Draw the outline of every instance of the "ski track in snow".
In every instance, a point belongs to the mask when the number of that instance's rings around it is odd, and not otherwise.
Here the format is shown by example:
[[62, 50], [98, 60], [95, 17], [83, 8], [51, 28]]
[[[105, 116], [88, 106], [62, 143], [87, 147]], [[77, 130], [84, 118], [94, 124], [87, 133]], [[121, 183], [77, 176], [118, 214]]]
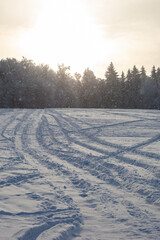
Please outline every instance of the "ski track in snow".
[[37, 240], [48, 239], [63, 240], [72, 239], [79, 240], [134, 239], [160, 239], [160, 234], [160, 127], [160, 112], [152, 110], [122, 110], [102, 109], [98, 110], [92, 109], [46, 109], [42, 110], [12, 109], [0, 109], [0, 213], [0, 240]]

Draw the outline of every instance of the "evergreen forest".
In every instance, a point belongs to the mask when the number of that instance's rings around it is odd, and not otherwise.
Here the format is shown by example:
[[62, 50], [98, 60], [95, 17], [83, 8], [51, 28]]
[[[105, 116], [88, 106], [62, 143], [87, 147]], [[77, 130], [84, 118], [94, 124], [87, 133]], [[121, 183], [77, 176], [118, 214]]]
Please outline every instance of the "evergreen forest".
[[58, 65], [58, 69], [56, 72], [47, 65], [36, 65], [34, 62], [23, 57], [22, 60], [19, 61], [14, 58], [10, 59], [10, 58], [0, 60], [0, 108], [112, 108], [145, 109], [160, 109], [160, 68], [152, 67], [151, 72], [149, 77], [146, 73], [145, 67], [143, 65], [140, 70], [135, 66], [124, 74], [124, 71], [119, 76], [112, 62], [109, 66], [108, 66], [104, 75], [104, 79], [96, 78], [94, 72], [88, 68], [84, 72], [82, 76], [78, 73], [75, 73], [73, 77], [70, 73], [70, 68], [63, 65]]

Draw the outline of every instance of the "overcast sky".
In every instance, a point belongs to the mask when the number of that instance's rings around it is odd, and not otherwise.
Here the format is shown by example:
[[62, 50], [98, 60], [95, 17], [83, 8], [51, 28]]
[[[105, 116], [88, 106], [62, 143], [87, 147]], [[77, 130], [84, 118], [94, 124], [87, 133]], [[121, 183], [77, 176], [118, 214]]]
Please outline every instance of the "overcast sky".
[[[74, 71], [80, 72], [86, 67], [90, 67], [98, 77], [103, 77], [108, 64], [112, 61], [120, 74], [123, 69], [125, 71], [135, 65], [139, 68], [143, 65], [145, 66], [149, 75], [153, 65], [160, 68], [160, 0], [67, 0], [0, 0], [0, 58], [13, 57], [19, 59], [23, 56], [44, 63], [51, 64], [54, 68], [56, 61], [64, 60], [64, 64], [70, 64]], [[42, 38], [43, 35], [47, 35], [45, 39], [37, 45], [37, 49], [34, 53], [34, 46], [39, 43], [38, 38]], [[51, 53], [51, 41], [49, 44], [48, 39], [52, 39], [53, 50], [53, 61]], [[70, 50], [66, 52], [67, 45], [62, 49], [63, 41], [66, 42]], [[63, 32], [67, 34], [62, 41]], [[71, 16], [70, 21], [66, 20], [70, 14]], [[37, 27], [38, 20], [42, 27]], [[69, 29], [68, 34], [70, 39], [65, 28]], [[76, 47], [78, 56], [76, 58]], [[75, 41], [78, 45], [73, 45]], [[59, 23], [61, 18], [63, 22]], [[42, 54], [38, 55], [41, 50]], [[67, 3], [69, 6], [67, 9]], [[49, 47], [46, 47], [47, 43]]]

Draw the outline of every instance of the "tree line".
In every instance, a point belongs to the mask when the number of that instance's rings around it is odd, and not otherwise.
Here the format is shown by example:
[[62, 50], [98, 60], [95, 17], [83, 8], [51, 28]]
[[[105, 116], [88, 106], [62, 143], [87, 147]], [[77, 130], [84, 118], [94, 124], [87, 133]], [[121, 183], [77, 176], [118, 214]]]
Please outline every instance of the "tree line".
[[84, 72], [82, 76], [78, 73], [75, 73], [73, 77], [69, 72], [70, 68], [63, 65], [58, 65], [58, 70], [56, 71], [52, 70], [48, 65], [36, 65], [34, 62], [23, 57], [21, 61], [14, 59], [7, 58], [0, 61], [0, 108], [78, 108], [119, 108], [160, 109], [160, 68], [156, 69], [154, 65], [149, 76], [146, 74], [146, 70], [143, 66], [140, 70], [135, 66], [127, 71], [126, 76], [123, 71], [120, 77], [114, 67], [113, 63], [110, 64], [106, 70], [104, 79], [96, 78], [93, 71], [87, 68]]

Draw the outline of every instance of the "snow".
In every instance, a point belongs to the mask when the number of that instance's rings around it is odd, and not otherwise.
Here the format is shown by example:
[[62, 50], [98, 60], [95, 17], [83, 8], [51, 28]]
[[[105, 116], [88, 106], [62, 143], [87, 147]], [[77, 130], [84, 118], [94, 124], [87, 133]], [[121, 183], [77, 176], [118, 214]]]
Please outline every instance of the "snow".
[[159, 239], [160, 235], [160, 112], [155, 110], [72, 109], [45, 109], [41, 110], [21, 109], [0, 109], [0, 227], [0, 240], [6, 240], [10, 239], [17, 240], [32, 240], [53, 239], [62, 240], [73, 239], [77, 240], [136, 239]]

